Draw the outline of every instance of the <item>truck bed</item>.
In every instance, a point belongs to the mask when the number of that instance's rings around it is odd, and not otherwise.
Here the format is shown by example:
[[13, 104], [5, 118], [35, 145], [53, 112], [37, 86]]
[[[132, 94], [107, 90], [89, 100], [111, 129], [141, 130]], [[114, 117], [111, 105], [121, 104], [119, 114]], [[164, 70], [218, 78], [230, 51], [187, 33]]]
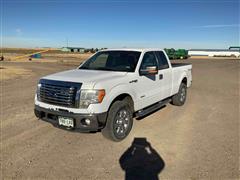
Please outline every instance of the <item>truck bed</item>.
[[179, 62], [173, 63], [171, 61], [172, 69], [172, 78], [173, 76], [172, 83], [173, 81], [172, 95], [176, 94], [177, 93], [179, 89], [179, 85], [182, 80], [182, 75], [183, 75], [187, 78], [188, 82], [187, 80], [187, 86], [188, 88], [191, 84], [192, 78], [191, 70], [192, 68], [192, 64], [188, 63], [177, 63]]
[[174, 68], [188, 65], [191, 65], [191, 63], [171, 63], [173, 69]]

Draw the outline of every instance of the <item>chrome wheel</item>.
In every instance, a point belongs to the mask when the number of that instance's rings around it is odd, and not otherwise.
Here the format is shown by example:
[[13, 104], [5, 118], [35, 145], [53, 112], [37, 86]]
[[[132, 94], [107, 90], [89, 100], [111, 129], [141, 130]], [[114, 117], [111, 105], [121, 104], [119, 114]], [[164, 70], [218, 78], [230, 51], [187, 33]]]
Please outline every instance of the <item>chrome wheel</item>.
[[122, 110], [119, 110], [117, 114], [116, 114], [114, 126], [114, 132], [116, 135], [122, 137], [120, 136], [125, 136], [125, 135], [129, 128], [130, 122], [130, 116], [129, 112], [125, 109], [120, 109]]
[[185, 100], [186, 96], [186, 89], [184, 88], [182, 88], [180, 94], [180, 101], [183, 102]]

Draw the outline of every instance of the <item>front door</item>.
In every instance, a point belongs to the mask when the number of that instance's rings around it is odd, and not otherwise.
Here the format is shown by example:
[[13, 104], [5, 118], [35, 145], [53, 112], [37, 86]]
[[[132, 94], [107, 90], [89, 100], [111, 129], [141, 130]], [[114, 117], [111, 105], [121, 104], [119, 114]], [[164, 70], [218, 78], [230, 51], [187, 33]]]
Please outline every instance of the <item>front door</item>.
[[[160, 94], [159, 77], [158, 79], [159, 74], [155, 74], [151, 75], [142, 75], [138, 77], [138, 82], [136, 83], [135, 84], [137, 95], [137, 101], [138, 107], [136, 107], [138, 110], [148, 106], [155, 103], [156, 102], [160, 101], [161, 96]], [[158, 64], [156, 55], [153, 51], [149, 51], [144, 54], [141, 64], [140, 69], [146, 69], [146, 67], [151, 66], [157, 66]]]

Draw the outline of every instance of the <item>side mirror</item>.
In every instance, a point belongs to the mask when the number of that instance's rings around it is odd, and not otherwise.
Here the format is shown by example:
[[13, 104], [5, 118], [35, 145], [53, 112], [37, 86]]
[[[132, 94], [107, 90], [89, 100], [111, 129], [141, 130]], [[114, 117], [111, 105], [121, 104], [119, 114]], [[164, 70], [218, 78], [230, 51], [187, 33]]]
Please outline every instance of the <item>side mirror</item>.
[[140, 75], [154, 75], [158, 73], [158, 69], [157, 66], [147, 66], [146, 69], [140, 69]]

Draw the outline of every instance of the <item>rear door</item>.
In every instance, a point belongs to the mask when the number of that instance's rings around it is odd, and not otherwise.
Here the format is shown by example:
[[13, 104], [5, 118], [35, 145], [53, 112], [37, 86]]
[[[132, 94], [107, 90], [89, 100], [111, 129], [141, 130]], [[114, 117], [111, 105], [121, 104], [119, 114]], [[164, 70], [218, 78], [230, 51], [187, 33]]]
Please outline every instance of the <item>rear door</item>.
[[172, 70], [169, 65], [168, 61], [164, 52], [162, 51], [155, 51], [156, 57], [157, 55], [158, 65], [158, 77], [159, 83], [158, 83], [160, 87], [160, 98], [161, 100], [166, 98], [170, 96], [171, 95], [172, 83]]

